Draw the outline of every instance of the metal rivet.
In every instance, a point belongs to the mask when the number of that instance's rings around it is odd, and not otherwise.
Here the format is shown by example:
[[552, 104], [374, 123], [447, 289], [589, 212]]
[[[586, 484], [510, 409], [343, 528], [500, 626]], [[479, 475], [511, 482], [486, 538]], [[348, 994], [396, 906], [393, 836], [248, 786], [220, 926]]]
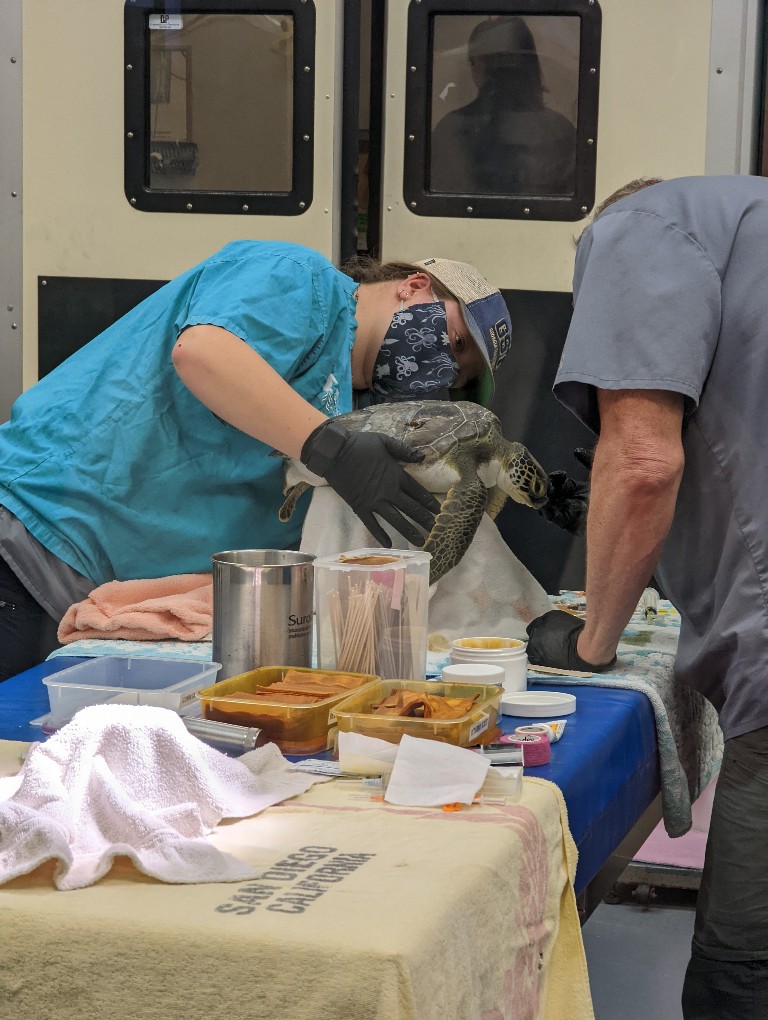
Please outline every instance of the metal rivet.
[[128, 131], [127, 134], [127, 138], [131, 139], [132, 138], [134, 137], [134, 132], [132, 131]]
[[137, 201], [138, 200], [134, 197], [133, 196], [130, 200], [130, 202], [132, 205], [136, 205]]
[[300, 202], [299, 203], [299, 208], [303, 209], [306, 208], [306, 203], [302, 201]]
[[309, 73], [311, 69], [311, 67], [309, 66], [304, 66], [303, 69], [304, 73]]
[[387, 207], [387, 211], [392, 211], [392, 207], [391, 205]]
[[16, 58], [11, 56], [10, 61], [13, 65], [14, 64], [17, 62]]
[[17, 197], [18, 193], [15, 191], [11, 191], [11, 197]]
[[15, 330], [18, 328], [17, 323], [12, 323], [11, 326], [12, 329]]
[[395, 94], [394, 93], [390, 93], [390, 98], [395, 98]]
[[305, 142], [310, 140], [310, 135], [306, 134], [304, 136], [303, 134], [303, 139]]
[[43, 279], [41, 282], [42, 287], [43, 286], [47, 286], [47, 280]]
[[716, 68], [716, 74], [722, 74], [723, 72], [723, 68], [721, 67]]
[[524, 207], [523, 212], [525, 215], [529, 215], [530, 213], [530, 208], [528, 207]]
[[588, 211], [588, 206], [584, 205], [582, 205], [581, 208], [581, 212], [586, 214]]
[[329, 100], [330, 98], [330, 94], [326, 94], [325, 98], [327, 99], [325, 100]]
[[247, 212], [249, 211], [249, 205], [247, 204], [243, 204], [242, 209], [242, 211]]
[[590, 145], [594, 144], [594, 139], [592, 138], [588, 138], [587, 140], [587, 144]]
[[471, 205], [466, 207], [466, 212], [468, 213], [472, 213], [473, 211], [473, 205], [472, 207]]
[[410, 141], [414, 141], [415, 140], [415, 136], [411, 134], [411, 135], [408, 136], [408, 140]]
[[14, 306], [9, 304], [7, 307], [7, 309], [8, 311], [12, 311]]
[[131, 64], [127, 64], [126, 66], [126, 70], [131, 71], [133, 70], [133, 65]]
[[596, 72], [596, 68], [592, 67], [588, 69], [590, 74], [595, 74]]
[[410, 202], [410, 208], [415, 208], [417, 207], [417, 203], [414, 201]]
[[187, 203], [186, 206], [186, 210], [188, 211], [192, 211], [193, 207], [192, 203]]
[[411, 66], [410, 69], [411, 73], [416, 72], [417, 68], [415, 66]]
[[328, 214], [329, 210], [328, 208], [325, 208], [324, 211], [325, 214]]

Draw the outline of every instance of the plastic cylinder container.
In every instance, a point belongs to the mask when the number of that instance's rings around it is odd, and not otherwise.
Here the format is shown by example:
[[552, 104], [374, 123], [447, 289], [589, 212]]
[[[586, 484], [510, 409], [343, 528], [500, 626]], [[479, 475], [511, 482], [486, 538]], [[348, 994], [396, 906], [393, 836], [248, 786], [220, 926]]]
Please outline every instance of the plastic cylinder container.
[[444, 667], [441, 672], [443, 681], [448, 682], [487, 684], [503, 687], [506, 676], [506, 671], [503, 665], [495, 665], [484, 663], [458, 662]]
[[319, 668], [345, 672], [374, 674], [384, 679], [424, 679], [426, 671], [430, 554], [419, 551], [379, 548], [360, 549], [318, 559], [314, 562], [317, 654]]
[[527, 676], [528, 662], [525, 642], [518, 639], [487, 636], [459, 637], [451, 642], [450, 659], [451, 664], [468, 663], [481, 663], [503, 667], [506, 675], [502, 686], [506, 692], [518, 692], [527, 690]]

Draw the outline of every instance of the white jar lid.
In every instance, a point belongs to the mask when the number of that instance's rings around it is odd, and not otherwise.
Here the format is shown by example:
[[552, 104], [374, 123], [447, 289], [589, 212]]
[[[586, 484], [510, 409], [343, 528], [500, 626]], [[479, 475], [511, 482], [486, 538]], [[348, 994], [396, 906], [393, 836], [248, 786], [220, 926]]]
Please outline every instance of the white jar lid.
[[442, 679], [447, 682], [475, 682], [496, 684], [501, 685], [505, 681], [506, 671], [504, 667], [491, 664], [479, 663], [459, 663], [442, 667]]
[[576, 696], [565, 693], [540, 691], [525, 691], [521, 692], [509, 692], [504, 694], [501, 700], [501, 708], [502, 714], [514, 716], [533, 717], [549, 717], [556, 714], [561, 716], [571, 714], [576, 711]]

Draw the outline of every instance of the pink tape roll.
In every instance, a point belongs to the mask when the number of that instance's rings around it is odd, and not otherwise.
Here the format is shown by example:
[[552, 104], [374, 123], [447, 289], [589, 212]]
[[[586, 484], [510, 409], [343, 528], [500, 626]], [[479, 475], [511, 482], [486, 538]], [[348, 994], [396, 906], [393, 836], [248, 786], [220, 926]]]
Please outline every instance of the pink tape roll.
[[524, 766], [537, 766], [549, 763], [551, 759], [551, 745], [547, 736], [540, 733], [516, 733], [514, 738], [509, 743], [522, 749]]

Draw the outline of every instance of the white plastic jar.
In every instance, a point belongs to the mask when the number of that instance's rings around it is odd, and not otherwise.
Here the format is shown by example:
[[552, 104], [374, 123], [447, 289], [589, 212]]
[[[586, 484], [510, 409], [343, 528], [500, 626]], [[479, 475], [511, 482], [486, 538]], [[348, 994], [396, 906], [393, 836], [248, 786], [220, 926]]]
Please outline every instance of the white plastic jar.
[[525, 642], [518, 639], [486, 636], [459, 637], [451, 642], [450, 663], [482, 663], [504, 667], [506, 675], [503, 684], [504, 691], [517, 692], [527, 690], [527, 677], [528, 661]]

